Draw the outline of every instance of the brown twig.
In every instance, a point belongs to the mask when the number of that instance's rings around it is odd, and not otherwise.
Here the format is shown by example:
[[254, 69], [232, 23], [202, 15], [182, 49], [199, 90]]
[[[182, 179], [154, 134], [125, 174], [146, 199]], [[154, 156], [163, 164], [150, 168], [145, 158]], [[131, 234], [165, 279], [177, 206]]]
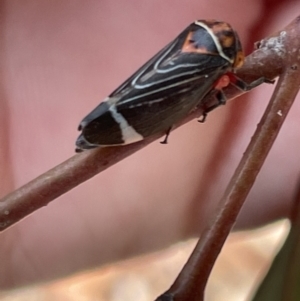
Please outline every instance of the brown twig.
[[[0, 200], [0, 231], [2, 231], [41, 207], [45, 206], [54, 199], [63, 194], [102, 171], [137, 151], [163, 135], [158, 135], [145, 140], [128, 146], [104, 148], [89, 151], [76, 155], [33, 180]], [[244, 67], [238, 73], [239, 77], [246, 81], [252, 81], [261, 77], [272, 79], [279, 75], [282, 67], [281, 57], [270, 48], [262, 51], [260, 49], [248, 56]], [[230, 85], [225, 91], [228, 99], [235, 98], [243, 93]], [[204, 108], [199, 108], [195, 112], [191, 113], [180, 125], [185, 123], [200, 115]], [[215, 100], [208, 97], [206, 103], [214, 102]]]
[[[243, 204], [270, 149], [275, 140], [291, 106], [299, 90], [300, 82], [300, 16], [289, 25], [285, 29], [262, 41], [259, 46], [261, 48], [252, 54], [254, 59], [258, 53], [260, 55], [266, 50], [273, 48], [273, 54], [272, 59], [274, 65], [267, 59], [268, 68], [276, 68], [277, 63], [280, 64], [282, 72], [269, 104], [263, 117], [240, 163], [235, 172], [221, 201], [213, 220], [203, 233], [196, 247], [188, 261], [176, 280], [169, 290], [157, 299], [161, 301], [175, 300], [198, 301], [203, 300], [205, 287], [212, 268], [215, 262]], [[264, 72], [262, 75], [267, 76]]]

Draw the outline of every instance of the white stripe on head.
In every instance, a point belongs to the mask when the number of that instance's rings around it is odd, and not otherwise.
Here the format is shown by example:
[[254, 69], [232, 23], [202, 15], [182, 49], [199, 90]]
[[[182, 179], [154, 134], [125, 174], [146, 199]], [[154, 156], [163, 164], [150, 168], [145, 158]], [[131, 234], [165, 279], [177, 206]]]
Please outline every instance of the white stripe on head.
[[205, 24], [201, 22], [197, 21], [195, 21], [195, 24], [207, 30], [208, 34], [209, 33], [213, 40], [216, 46], [220, 56], [224, 58], [224, 59], [228, 61], [232, 64], [234, 61], [234, 60], [229, 58], [223, 51], [222, 47], [219, 40], [218, 39], [211, 29]]
[[110, 106], [109, 109], [110, 112], [115, 121], [117, 122], [120, 128], [120, 130], [122, 134], [122, 138], [124, 142], [123, 144], [127, 144], [139, 141], [144, 139], [144, 137], [135, 131], [135, 129], [131, 126], [130, 126], [126, 120], [122, 115], [123, 114], [118, 113], [115, 106]]

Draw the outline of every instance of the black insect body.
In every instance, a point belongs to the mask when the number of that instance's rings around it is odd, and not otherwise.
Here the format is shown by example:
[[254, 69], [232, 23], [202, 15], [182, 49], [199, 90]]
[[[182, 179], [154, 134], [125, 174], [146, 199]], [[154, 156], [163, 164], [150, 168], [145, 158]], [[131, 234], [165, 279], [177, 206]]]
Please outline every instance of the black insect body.
[[244, 57], [238, 36], [228, 23], [211, 20], [207, 21], [201, 20], [193, 23], [189, 26], [177, 37], [143, 66], [84, 118], [80, 124], [79, 129], [82, 133], [76, 141], [77, 151], [103, 146], [122, 145], [132, 143], [158, 133], [169, 133], [173, 125], [177, 123], [182, 119], [200, 103], [206, 95], [214, 90], [221, 91], [218, 95], [221, 103], [225, 101], [222, 95], [222, 89], [228, 85], [234, 76], [232, 72], [243, 64]]

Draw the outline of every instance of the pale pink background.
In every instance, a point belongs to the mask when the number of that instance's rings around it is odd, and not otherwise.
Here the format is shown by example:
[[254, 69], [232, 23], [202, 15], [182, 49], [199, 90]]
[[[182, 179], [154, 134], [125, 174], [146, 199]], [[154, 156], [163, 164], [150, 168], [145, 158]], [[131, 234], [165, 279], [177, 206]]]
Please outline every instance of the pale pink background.
[[[254, 41], [289, 23], [299, 11], [299, 3], [293, 5], [288, 2], [272, 11], [272, 5], [262, 6], [268, 1], [204, 0], [178, 1], [172, 0], [107, 0], [97, 1], [51, 0], [2, 0], [0, 6], [0, 63], [1, 69], [0, 124], [1, 195], [4, 195], [65, 160], [74, 154], [74, 143], [78, 133], [75, 128], [83, 117], [142, 64], [194, 20], [214, 18], [227, 21], [236, 28], [247, 51], [250, 52]], [[262, 86], [246, 98], [236, 100], [210, 114], [206, 123], [202, 125], [194, 121], [172, 133], [167, 147], [156, 142], [58, 199], [0, 235], [0, 286], [10, 287], [54, 278], [140, 253], [158, 249], [185, 238], [199, 234], [209, 215], [221, 196], [266, 106], [273, 86]], [[293, 107], [240, 216], [239, 226], [253, 226], [287, 215], [299, 176], [300, 123], [298, 99]]]

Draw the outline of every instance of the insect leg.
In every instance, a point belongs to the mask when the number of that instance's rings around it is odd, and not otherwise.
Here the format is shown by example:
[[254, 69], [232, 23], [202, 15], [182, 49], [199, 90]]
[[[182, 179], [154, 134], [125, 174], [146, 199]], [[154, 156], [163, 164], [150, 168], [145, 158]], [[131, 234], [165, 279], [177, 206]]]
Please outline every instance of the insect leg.
[[[263, 77], [257, 79], [250, 83], [246, 83], [246, 82], [239, 78], [234, 74], [228, 74], [228, 75], [230, 79], [230, 83], [238, 89], [245, 92], [249, 91], [263, 83], [273, 84], [275, 80], [270, 80]], [[223, 89], [219, 89], [216, 94], [215, 96], [216, 96], [218, 102], [216, 104], [206, 108], [202, 115], [201, 119], [198, 120], [198, 122], [204, 123], [206, 119], [208, 113], [216, 108], [221, 105], [225, 105], [227, 100], [226, 96], [222, 90]]]
[[201, 118], [197, 120], [199, 121], [197, 122], [204, 123], [206, 121], [207, 115], [208, 115], [206, 111], [205, 110], [202, 114]]
[[225, 105], [227, 100], [227, 99], [223, 91], [219, 89], [215, 95], [216, 99], [217, 99], [217, 103], [216, 104], [209, 107], [205, 108], [204, 112], [203, 112], [201, 117], [198, 121], [198, 122], [203, 123], [205, 122], [207, 117], [208, 113], [221, 105]]
[[250, 83], [247, 83], [235, 75], [234, 76], [233, 80], [231, 77], [231, 84], [237, 88], [242, 91], [249, 91], [258, 86], [264, 83], [272, 84], [276, 81], [272, 80], [270, 80], [263, 77], [261, 77], [254, 81]]
[[159, 143], [163, 144], [167, 144], [168, 142], [168, 138], [172, 129], [172, 127], [170, 127], [166, 132], [166, 134], [164, 140]]

